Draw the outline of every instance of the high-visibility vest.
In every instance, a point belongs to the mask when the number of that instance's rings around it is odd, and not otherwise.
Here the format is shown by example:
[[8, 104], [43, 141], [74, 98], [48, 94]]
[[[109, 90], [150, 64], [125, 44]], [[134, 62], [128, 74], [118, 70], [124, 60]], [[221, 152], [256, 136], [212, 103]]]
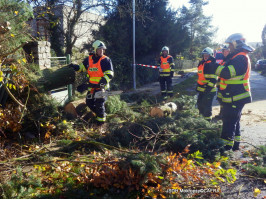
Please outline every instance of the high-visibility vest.
[[220, 90], [224, 90], [228, 87], [226, 86], [232, 84], [243, 84], [246, 91], [250, 91], [249, 82], [250, 73], [251, 67], [250, 60], [246, 53], [244, 52], [240, 52], [231, 58], [231, 60], [240, 55], [242, 55], [246, 57], [248, 61], [248, 65], [246, 73], [243, 75], [233, 77], [229, 79], [222, 79], [221, 77], [220, 84]]
[[92, 55], [90, 56], [89, 57], [89, 64], [88, 68], [89, 82], [93, 84], [98, 84], [103, 76], [104, 76], [104, 74], [101, 67], [100, 63], [102, 59], [106, 58], [108, 56], [103, 55], [98, 61], [97, 63], [93, 63]]
[[171, 71], [170, 64], [167, 62], [168, 58], [172, 57], [169, 55], [165, 58], [162, 56], [161, 57], [161, 63], [160, 68], [163, 70], [160, 72], [170, 72]]
[[[219, 77], [219, 78], [216, 85], [217, 85], [218, 89], [220, 86], [220, 82], [226, 79]], [[224, 66], [225, 65], [225, 61], [222, 61], [218, 64]]]
[[196, 74], [198, 74], [198, 78], [197, 83], [200, 85], [204, 85], [208, 83], [210, 81], [206, 80], [206, 79], [204, 75], [204, 65], [208, 63], [211, 63], [210, 59], [209, 61], [204, 62], [200, 65], [199, 65], [198, 69], [198, 73]]

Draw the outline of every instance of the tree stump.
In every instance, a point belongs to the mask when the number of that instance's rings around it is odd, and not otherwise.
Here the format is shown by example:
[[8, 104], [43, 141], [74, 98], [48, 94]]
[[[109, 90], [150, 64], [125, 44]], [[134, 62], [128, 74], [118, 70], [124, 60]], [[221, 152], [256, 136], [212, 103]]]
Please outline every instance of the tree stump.
[[157, 107], [155, 107], [151, 108], [150, 115], [150, 116], [154, 117], [158, 117], [171, 116], [171, 114], [177, 110], [177, 106], [176, 104], [172, 102], [169, 102], [161, 106]]

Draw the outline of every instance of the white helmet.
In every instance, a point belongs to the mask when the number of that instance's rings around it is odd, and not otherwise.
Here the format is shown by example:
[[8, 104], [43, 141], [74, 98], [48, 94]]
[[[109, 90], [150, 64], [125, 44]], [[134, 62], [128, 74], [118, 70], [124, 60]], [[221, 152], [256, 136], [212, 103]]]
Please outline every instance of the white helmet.
[[244, 38], [243, 34], [239, 33], [236, 33], [231, 35], [226, 39], [225, 43], [229, 43], [233, 44], [234, 48], [237, 49], [244, 49], [248, 51], [249, 52], [255, 51], [254, 50], [254, 48], [247, 45], [246, 42], [245, 38]]
[[224, 44], [222, 48], [222, 52], [224, 50], [229, 50], [229, 45], [228, 44]]
[[213, 54], [213, 49], [209, 48], [211, 47], [206, 47], [202, 52], [202, 54], [209, 54], [211, 57]]
[[107, 49], [105, 45], [102, 41], [98, 40], [96, 40], [92, 45], [94, 51], [95, 53], [97, 49], [100, 48]]
[[165, 46], [164, 46], [161, 51], [161, 52], [166, 51], [167, 51], [169, 55], [169, 47]]

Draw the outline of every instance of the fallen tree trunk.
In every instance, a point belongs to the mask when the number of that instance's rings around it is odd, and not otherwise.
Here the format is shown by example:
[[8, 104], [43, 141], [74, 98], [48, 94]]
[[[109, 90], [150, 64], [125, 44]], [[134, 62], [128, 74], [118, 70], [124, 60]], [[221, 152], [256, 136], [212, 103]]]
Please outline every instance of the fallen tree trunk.
[[43, 73], [46, 75], [39, 80], [39, 84], [43, 85], [45, 90], [47, 90], [47, 91], [62, 87], [67, 85], [72, 84], [75, 82], [75, 71], [71, 68], [67, 67], [63, 67], [53, 72], [48, 71], [47, 73]]

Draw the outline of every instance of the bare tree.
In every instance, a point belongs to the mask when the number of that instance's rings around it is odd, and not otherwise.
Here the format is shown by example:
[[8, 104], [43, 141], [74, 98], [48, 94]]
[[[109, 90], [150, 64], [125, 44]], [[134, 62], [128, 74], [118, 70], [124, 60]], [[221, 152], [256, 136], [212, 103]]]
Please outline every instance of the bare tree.
[[65, 48], [65, 54], [72, 54], [73, 48], [77, 42], [79, 38], [84, 37], [88, 37], [93, 29], [103, 23], [104, 15], [113, 9], [115, 5], [116, 1], [114, 0], [28, 0], [37, 8], [43, 8], [39, 9], [38, 17], [44, 18], [50, 22], [50, 32], [57, 35], [57, 41], [56, 42], [62, 45], [62, 41], [59, 40], [63, 35], [63, 39]]

